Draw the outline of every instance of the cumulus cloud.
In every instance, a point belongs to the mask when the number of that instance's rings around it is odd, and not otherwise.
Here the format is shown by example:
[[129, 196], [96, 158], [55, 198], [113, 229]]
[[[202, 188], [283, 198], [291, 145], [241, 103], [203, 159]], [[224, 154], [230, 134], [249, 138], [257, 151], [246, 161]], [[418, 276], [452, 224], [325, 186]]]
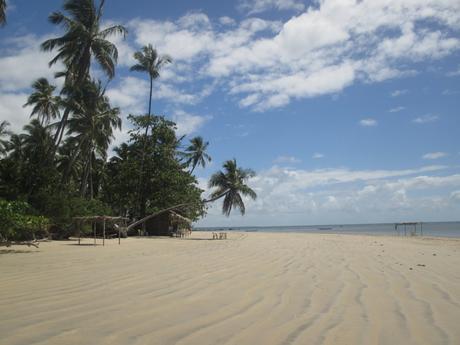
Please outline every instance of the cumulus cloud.
[[403, 89], [399, 90], [395, 90], [390, 93], [391, 96], [394, 97], [398, 97], [400, 96], [408, 93], [408, 90], [406, 89]]
[[29, 107], [24, 108], [23, 106], [26, 102], [29, 94], [23, 93], [0, 93], [0, 108], [1, 120], [5, 120], [9, 122], [11, 126], [10, 129], [15, 132], [20, 132], [23, 126], [28, 123], [30, 118], [31, 108]]
[[[254, 0], [241, 2], [243, 6], [248, 6], [257, 12], [269, 8], [294, 9], [301, 11], [283, 22], [251, 18], [238, 22], [229, 17], [221, 17], [215, 23], [206, 14], [199, 12], [188, 13], [176, 20], [163, 21], [140, 19], [131, 20], [128, 25], [137, 46], [153, 42], [161, 53], [171, 54], [178, 65], [182, 64], [188, 67], [187, 73], [178, 73], [173, 66], [167, 74], [171, 75], [170, 84], [181, 75], [191, 75], [190, 79], [208, 81], [218, 80], [221, 87], [236, 97], [240, 106], [262, 111], [285, 106], [294, 100], [336, 93], [357, 82], [374, 83], [393, 78], [399, 78], [417, 74], [417, 62], [441, 59], [452, 54], [460, 49], [460, 40], [457, 33], [460, 29], [460, 4], [454, 0], [428, 0], [421, 3], [417, 1], [395, 0], [390, 7], [383, 1], [353, 1], [325, 0], [311, 4], [307, 9], [303, 2], [294, 0]], [[395, 97], [407, 94], [408, 90], [395, 90], [390, 94]]]
[[423, 159], [429, 160], [433, 160], [441, 158], [448, 156], [448, 154], [444, 152], [430, 152], [432, 153], [427, 153], [422, 156]]
[[367, 118], [359, 121], [359, 124], [364, 127], [374, 127], [378, 125], [378, 124], [377, 120], [371, 118]]
[[320, 153], [314, 153], [312, 157], [314, 159], [320, 159], [325, 157], [324, 154]]
[[271, 9], [284, 10], [288, 10], [301, 11], [305, 9], [305, 6], [303, 2], [298, 0], [240, 0], [239, 6], [238, 6], [241, 11], [245, 11], [249, 14], [254, 14], [266, 11]]
[[456, 70], [451, 71], [446, 74], [447, 76], [452, 77], [460, 76], [460, 65], [459, 65]]
[[419, 124], [423, 124], [435, 122], [439, 120], [439, 116], [438, 115], [434, 115], [429, 114], [422, 116], [421, 116], [414, 119], [413, 120], [414, 123]]
[[59, 64], [50, 69], [48, 65], [54, 54], [45, 53], [40, 50], [40, 44], [48, 38], [47, 36], [37, 36], [32, 34], [8, 39], [4, 43], [8, 48], [1, 49], [0, 66], [0, 92], [13, 92], [29, 88], [33, 81], [41, 77], [45, 77], [51, 80], [54, 79], [54, 74], [61, 67]]
[[399, 112], [405, 109], [405, 107], [401, 106], [397, 106], [399, 107], [392, 108], [388, 111], [391, 113], [394, 113]]
[[184, 135], [188, 135], [192, 134], [202, 127], [205, 123], [212, 118], [209, 116], [201, 116], [188, 113], [182, 110], [178, 110], [173, 113], [172, 120], [176, 123], [177, 127], [176, 132], [178, 136]]

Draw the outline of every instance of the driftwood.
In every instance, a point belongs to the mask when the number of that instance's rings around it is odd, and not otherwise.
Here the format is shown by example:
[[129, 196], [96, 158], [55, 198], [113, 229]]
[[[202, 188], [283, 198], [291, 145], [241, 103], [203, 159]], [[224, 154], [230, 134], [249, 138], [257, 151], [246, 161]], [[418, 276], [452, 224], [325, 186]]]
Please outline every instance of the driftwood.
[[16, 245], [27, 245], [28, 247], [32, 246], [38, 249], [40, 241], [36, 240], [34, 241], [10, 241], [0, 242], [0, 246], [11, 247], [9, 246]]

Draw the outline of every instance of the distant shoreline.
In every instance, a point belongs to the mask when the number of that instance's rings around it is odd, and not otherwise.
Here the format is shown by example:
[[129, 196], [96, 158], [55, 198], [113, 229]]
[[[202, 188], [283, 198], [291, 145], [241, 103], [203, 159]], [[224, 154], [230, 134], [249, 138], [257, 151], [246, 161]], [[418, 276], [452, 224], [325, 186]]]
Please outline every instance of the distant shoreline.
[[[255, 226], [233, 227], [196, 227], [195, 230], [200, 231], [230, 231], [253, 232], [266, 232], [289, 233], [320, 233], [343, 234], [372, 235], [397, 235], [394, 227], [394, 223], [375, 223], [373, 224], [336, 224], [314, 225], [280, 226]], [[443, 222], [422, 222], [423, 226], [423, 235], [426, 237], [437, 237], [460, 238], [460, 221], [447, 221]]]

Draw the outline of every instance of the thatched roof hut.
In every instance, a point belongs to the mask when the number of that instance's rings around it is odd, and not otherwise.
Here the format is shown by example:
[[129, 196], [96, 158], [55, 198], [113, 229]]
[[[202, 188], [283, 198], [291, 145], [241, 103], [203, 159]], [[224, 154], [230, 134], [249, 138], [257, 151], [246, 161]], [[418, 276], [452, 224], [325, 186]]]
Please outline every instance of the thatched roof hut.
[[145, 231], [147, 235], [154, 236], [170, 236], [180, 231], [185, 230], [190, 230], [192, 222], [191, 220], [173, 211], [167, 211], [152, 218], [145, 222]]

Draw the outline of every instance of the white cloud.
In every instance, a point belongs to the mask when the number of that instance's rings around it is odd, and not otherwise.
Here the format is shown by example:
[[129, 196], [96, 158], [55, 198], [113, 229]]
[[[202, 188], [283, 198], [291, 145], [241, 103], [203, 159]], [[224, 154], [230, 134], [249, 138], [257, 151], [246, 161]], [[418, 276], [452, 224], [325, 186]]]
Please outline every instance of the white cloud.
[[314, 153], [312, 157], [314, 159], [320, 159], [325, 157], [324, 154], [320, 153]]
[[[460, 4], [454, 0], [427, 0], [422, 3], [414, 0], [394, 0], [390, 6], [384, 1], [323, 0], [312, 4], [302, 12], [288, 19], [283, 23], [255, 18], [248, 18], [238, 23], [228, 17], [220, 17], [215, 24], [203, 13], [189, 13], [176, 20], [161, 21], [140, 19], [132, 20], [128, 25], [137, 45], [154, 43], [160, 52], [171, 54], [175, 61], [189, 66], [186, 80], [218, 80], [220, 85], [238, 98], [238, 105], [260, 111], [285, 106], [294, 100], [328, 94], [336, 94], [356, 82], [374, 83], [393, 78], [407, 77], [418, 73], [418, 62], [439, 59], [451, 55], [460, 48], [460, 42], [457, 33], [460, 28]], [[243, 2], [253, 8], [302, 9], [303, 2], [291, 0], [255, 0]], [[408, 90], [396, 90], [390, 94], [395, 97], [405, 94]], [[170, 84], [179, 75], [172, 66]]]
[[219, 22], [223, 25], [235, 25], [236, 23], [236, 22], [233, 18], [226, 16], [224, 16], [219, 18]]
[[399, 112], [405, 109], [405, 107], [401, 106], [397, 106], [399, 107], [392, 108], [388, 111], [391, 113], [394, 113]]
[[192, 134], [201, 128], [205, 123], [212, 118], [209, 116], [201, 116], [188, 113], [182, 110], [178, 110], [173, 113], [172, 120], [177, 124], [177, 128], [176, 132], [178, 136], [184, 135], [188, 135]]
[[49, 61], [53, 58], [53, 54], [47, 53], [40, 51], [40, 44], [49, 37], [46, 36], [26, 35], [5, 40], [9, 48], [1, 50], [0, 65], [0, 92], [13, 92], [28, 89], [35, 80], [41, 77], [46, 77], [52, 82], [54, 78], [54, 73], [59, 70], [60, 64], [50, 69], [48, 66]]
[[407, 94], [409, 91], [406, 89], [403, 89], [399, 90], [395, 90], [390, 93], [391, 96], [394, 97], [398, 97], [402, 95]]
[[0, 108], [1, 120], [5, 120], [9, 122], [11, 126], [10, 129], [14, 132], [20, 132], [23, 126], [29, 122], [30, 118], [31, 109], [30, 107], [24, 108], [23, 105], [27, 102], [28, 94], [24, 93], [0, 93]]
[[414, 119], [413, 120], [414, 123], [420, 124], [424, 124], [438, 121], [440, 116], [436, 115], [426, 114], [428, 115], [421, 116]]
[[448, 89], [444, 89], [446, 90], [443, 90], [442, 95], [446, 96], [450, 96], [460, 94], [460, 91]]
[[460, 76], [460, 65], [459, 65], [456, 70], [451, 71], [446, 74], [447, 76], [452, 77]]
[[457, 191], [453, 191], [450, 196], [452, 200], [454, 200], [456, 202], [460, 202], [460, 190], [455, 190]]
[[430, 160], [434, 160], [448, 156], [448, 154], [444, 152], [432, 152], [430, 153], [425, 154], [421, 157], [424, 159]]
[[248, 13], [249, 14], [254, 14], [266, 11], [271, 9], [284, 10], [288, 10], [301, 11], [305, 9], [305, 6], [302, 1], [296, 0], [240, 0], [239, 6], [240, 10]]
[[301, 160], [293, 156], [289, 156], [281, 155], [283, 156], [278, 156], [273, 162], [273, 163], [278, 164], [286, 164], [284, 163], [291, 164], [296, 164], [301, 162]]
[[367, 118], [359, 121], [359, 124], [364, 127], [374, 127], [378, 125], [378, 124], [377, 120], [371, 118]]

